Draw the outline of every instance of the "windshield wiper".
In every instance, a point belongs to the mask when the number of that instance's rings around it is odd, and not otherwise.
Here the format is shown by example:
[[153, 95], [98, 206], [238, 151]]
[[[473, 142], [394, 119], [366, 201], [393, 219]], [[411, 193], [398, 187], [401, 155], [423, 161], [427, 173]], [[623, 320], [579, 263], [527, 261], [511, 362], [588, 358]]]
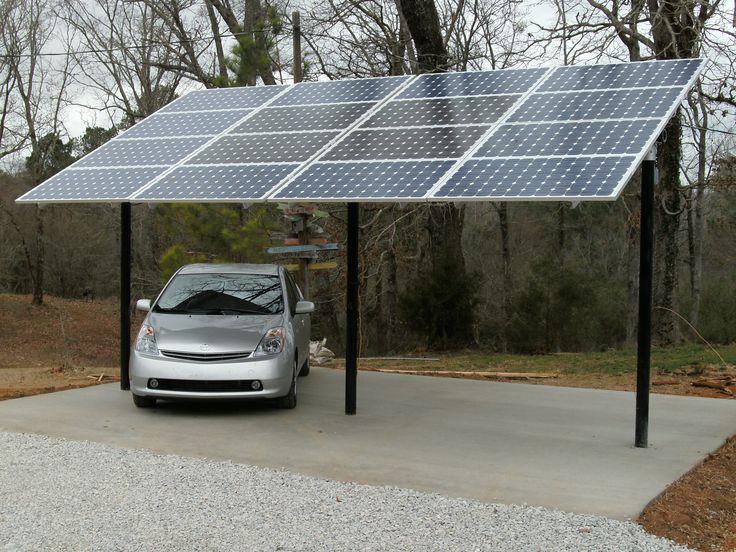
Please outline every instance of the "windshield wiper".
[[208, 309], [205, 314], [222, 314], [224, 315], [228, 313], [241, 314], [257, 314], [261, 315], [266, 314], [272, 314], [268, 311], [262, 310], [249, 309], [227, 308], [222, 308], [218, 309]]
[[176, 308], [165, 308], [157, 306], [153, 309], [153, 312], [162, 313], [186, 314], [190, 314], [190, 311], [186, 309]]

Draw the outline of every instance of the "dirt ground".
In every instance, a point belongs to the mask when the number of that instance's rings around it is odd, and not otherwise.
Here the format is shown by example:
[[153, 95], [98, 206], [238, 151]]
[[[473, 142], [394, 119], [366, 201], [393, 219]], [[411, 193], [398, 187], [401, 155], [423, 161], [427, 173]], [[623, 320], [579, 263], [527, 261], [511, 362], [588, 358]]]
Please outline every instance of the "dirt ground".
[[[0, 295], [0, 400], [118, 381], [119, 330], [116, 302], [102, 299], [93, 303], [47, 297], [45, 306], [32, 307], [28, 296]], [[705, 552], [736, 551], [736, 435], [693, 470], [671, 485], [643, 511], [638, 521], [649, 532]], [[663, 371], [653, 371], [651, 392], [712, 397], [733, 401], [736, 390], [726, 385], [724, 389], [692, 386], [696, 381], [714, 381], [729, 375], [733, 368], [713, 365], [698, 365]], [[551, 377], [525, 379], [492, 377], [493, 381], [513, 381], [522, 383], [621, 390], [635, 390], [635, 374], [585, 373], [561, 373]], [[391, 361], [365, 362], [360, 365], [361, 370], [399, 370], [406, 373], [426, 372], [429, 363]], [[468, 358], [439, 363], [440, 369], [452, 368], [467, 371]], [[491, 379], [479, 369], [476, 373], [464, 374], [450, 373], [443, 376], [486, 380]], [[342, 363], [337, 359], [328, 366], [341, 369]]]

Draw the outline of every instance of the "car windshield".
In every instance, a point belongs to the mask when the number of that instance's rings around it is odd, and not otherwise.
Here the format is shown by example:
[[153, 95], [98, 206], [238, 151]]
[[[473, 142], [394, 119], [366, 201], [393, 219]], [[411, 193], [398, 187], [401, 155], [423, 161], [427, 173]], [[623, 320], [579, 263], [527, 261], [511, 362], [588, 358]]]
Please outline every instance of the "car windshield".
[[176, 276], [166, 288], [154, 308], [154, 312], [185, 314], [210, 314], [229, 315], [252, 314], [276, 314], [283, 311], [282, 291], [279, 277], [274, 275], [217, 273], [212, 274], [183, 274]]

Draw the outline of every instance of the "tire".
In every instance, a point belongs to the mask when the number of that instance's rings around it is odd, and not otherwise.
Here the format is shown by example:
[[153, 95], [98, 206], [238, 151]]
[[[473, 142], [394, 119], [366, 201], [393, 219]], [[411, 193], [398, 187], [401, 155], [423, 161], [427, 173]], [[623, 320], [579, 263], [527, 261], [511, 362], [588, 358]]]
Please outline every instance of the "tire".
[[310, 364], [309, 357], [307, 354], [304, 364], [303, 364], [299, 373], [299, 377], [305, 377], [309, 375], [310, 371]]
[[153, 397], [141, 396], [132, 393], [133, 401], [136, 407], [141, 408], [153, 408], [156, 404], [156, 398]]
[[297, 404], [297, 361], [295, 358], [293, 371], [292, 382], [288, 393], [284, 396], [276, 399], [276, 407], [282, 409], [294, 409]]

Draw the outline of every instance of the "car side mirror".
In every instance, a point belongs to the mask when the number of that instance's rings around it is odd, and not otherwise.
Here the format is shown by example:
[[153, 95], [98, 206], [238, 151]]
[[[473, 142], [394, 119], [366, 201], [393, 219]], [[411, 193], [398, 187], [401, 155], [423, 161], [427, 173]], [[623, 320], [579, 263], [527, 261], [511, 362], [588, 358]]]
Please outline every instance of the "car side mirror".
[[148, 299], [139, 299], [136, 304], [136, 310], [140, 310], [141, 311], [146, 312], [150, 311], [151, 305], [151, 301]]
[[314, 312], [315, 306], [313, 302], [307, 301], [297, 301], [295, 308], [295, 314], [306, 314]]

